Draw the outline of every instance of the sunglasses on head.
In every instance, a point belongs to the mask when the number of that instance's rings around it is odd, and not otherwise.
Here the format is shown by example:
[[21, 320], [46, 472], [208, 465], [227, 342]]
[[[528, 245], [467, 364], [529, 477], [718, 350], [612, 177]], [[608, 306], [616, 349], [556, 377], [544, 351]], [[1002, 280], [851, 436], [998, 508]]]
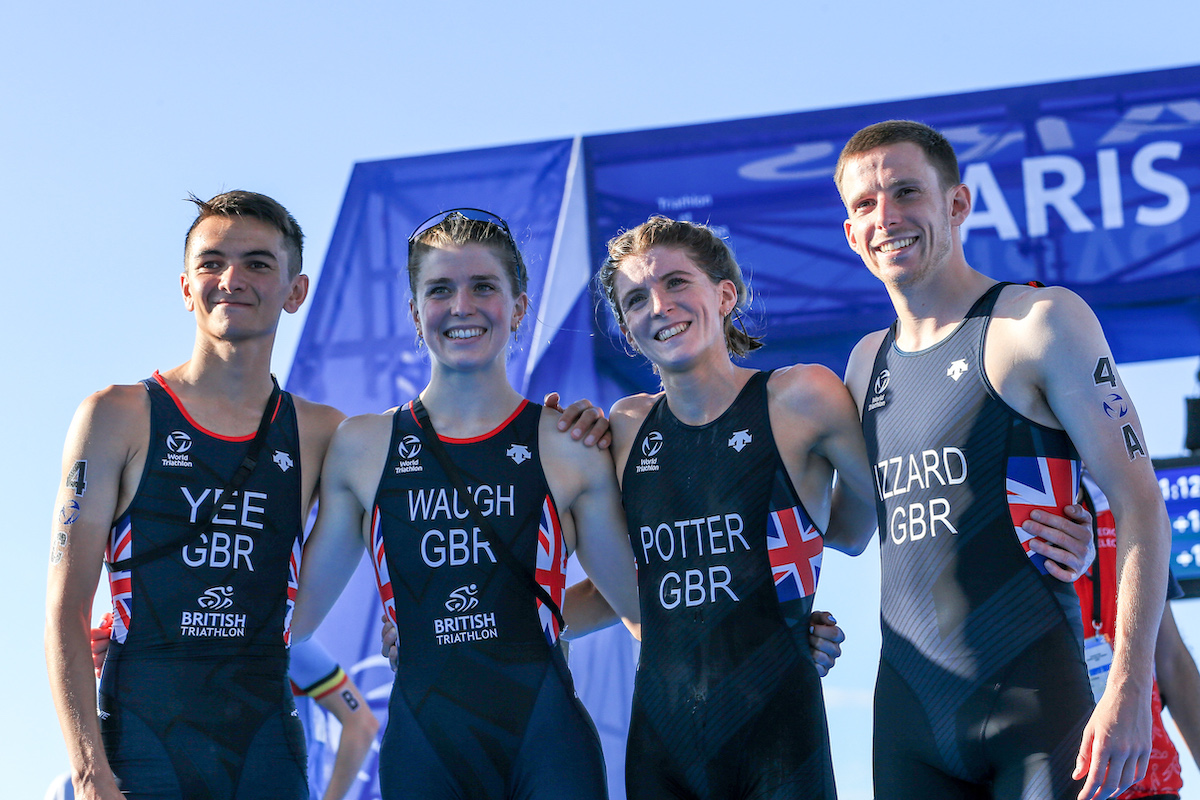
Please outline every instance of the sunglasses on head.
[[505, 220], [492, 212], [476, 208], [462, 207], [442, 211], [427, 218], [419, 224], [408, 238], [409, 250], [420, 236], [429, 230], [439, 225], [454, 214], [469, 220], [485, 222], [497, 225], [509, 239], [513, 241], [511, 232]]

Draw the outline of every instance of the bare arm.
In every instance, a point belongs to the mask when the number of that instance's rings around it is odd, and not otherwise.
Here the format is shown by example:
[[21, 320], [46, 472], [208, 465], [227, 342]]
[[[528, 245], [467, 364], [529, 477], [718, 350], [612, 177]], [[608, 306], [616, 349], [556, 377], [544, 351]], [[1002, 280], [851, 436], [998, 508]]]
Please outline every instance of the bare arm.
[[[563, 638], [569, 641], [608, 627], [622, 621], [589, 577], [567, 588], [562, 611], [567, 627]], [[638, 626], [635, 636], [640, 636], [640, 626]]]
[[[839, 469], [839, 478], [834, 487], [830, 520], [826, 541], [832, 547], [851, 555], [861, 554], [877, 530], [877, 520], [875, 502], [874, 477], [868, 462], [864, 441], [861, 459], [867, 470], [865, 487], [860, 476], [856, 484], [848, 484]], [[849, 357], [844, 383], [854, 411], [854, 422], [861, 441], [861, 413], [875, 356], [885, 332], [881, 331], [866, 335], [856, 346]]]
[[342, 726], [335, 760], [329, 783], [322, 800], [342, 800], [353, 785], [364, 760], [370, 751], [380, 724], [356, 685], [349, 678], [337, 690], [317, 699], [318, 704], [334, 715]]
[[122, 498], [122, 478], [137, 446], [139, 432], [148, 437], [148, 416], [134, 387], [113, 387], [86, 400], [74, 416], [64, 449], [62, 475], [56, 502], [47, 587], [45, 647], [50, 686], [66, 744], [77, 797], [121, 800], [100, 739], [90, 632], [90, 618], [93, 596], [100, 574], [109, 531]]
[[[827, 368], [817, 365], [795, 365], [773, 373], [768, 386], [772, 432], [790, 477], [813, 520], [824, 532], [824, 544], [854, 555], [862, 552], [876, 528], [871, 473], [858, 414], [850, 394], [843, 383]], [[837, 478], [835, 517], [830, 493], [835, 470]]]
[[[539, 437], [545, 471], [555, 501], [568, 508], [576, 530], [575, 553], [591, 581], [635, 636], [640, 638], [640, 618], [634, 557], [629, 542], [623, 509], [611, 458], [608, 453], [556, 433], [547, 433]], [[544, 432], [553, 412], [546, 411], [541, 426]]]
[[302, 641], [309, 637], [331, 609], [360, 562], [364, 547], [364, 516], [378, 482], [386, 455], [391, 418], [375, 415], [350, 418], [342, 423], [331, 441], [322, 470], [317, 521], [305, 545], [292, 626], [293, 640]]
[[[1162, 602], [1151, 599], [1165, 596], [1169, 527], [1160, 492], [1151, 467], [1137, 415], [1116, 372], [1112, 356], [1096, 318], [1083, 301], [1066, 290], [1009, 287], [1001, 297], [988, 339], [987, 369], [1002, 397], [1034, 420], [1066, 429], [1091, 473], [1109, 499], [1120, 536], [1117, 557], [1119, 588], [1114, 657], [1107, 688], [1085, 731], [1074, 776], [1088, 775], [1080, 798], [1115, 796], [1144, 775], [1150, 752], [1151, 667]], [[1127, 409], [1124, 414], [1105, 410], [1105, 400], [1112, 394], [1120, 395]]]
[[826, 544], [851, 555], [859, 555], [875, 534], [877, 525], [872, 476], [868, 461], [859, 417], [852, 399], [842, 384], [835, 379], [836, 388], [831, 390], [830, 408], [827, 432], [818, 442], [816, 452], [826, 457], [837, 471], [830, 521], [826, 536]]
[[1193, 757], [1200, 767], [1200, 674], [1195, 661], [1180, 635], [1168, 601], [1165, 607], [1158, 635], [1155, 662], [1158, 682], [1163, 701]]

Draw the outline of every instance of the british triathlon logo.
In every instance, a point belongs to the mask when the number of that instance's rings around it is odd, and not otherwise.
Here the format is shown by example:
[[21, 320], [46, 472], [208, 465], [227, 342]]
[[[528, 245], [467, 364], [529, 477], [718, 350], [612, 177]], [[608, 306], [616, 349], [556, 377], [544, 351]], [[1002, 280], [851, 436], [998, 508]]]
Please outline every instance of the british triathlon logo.
[[873, 388], [874, 390], [874, 395], [870, 400], [866, 409], [868, 411], [873, 411], [886, 405], [886, 398], [885, 394], [890, 382], [890, 371], [884, 368], [876, 377]]
[[636, 468], [636, 473], [659, 471], [660, 467], [656, 456], [663, 447], [663, 438], [661, 433], [657, 431], [650, 431], [643, 439], [641, 443], [642, 458]]
[[286, 472], [294, 465], [290, 454], [278, 450], [274, 451], [273, 460], [277, 465], [281, 471]]
[[410, 434], [403, 437], [397, 448], [397, 453], [400, 459], [395, 468], [395, 473], [400, 474], [424, 471], [419, 457], [422, 447], [421, 439], [416, 434]]
[[168, 453], [161, 463], [165, 467], [185, 467], [189, 468], [193, 466], [189, 453], [193, 443], [189, 434], [185, 432], [176, 430], [167, 435], [165, 442]]
[[233, 604], [232, 596], [233, 592], [233, 587], [229, 586], [216, 586], [208, 589], [198, 598], [197, 603], [201, 608], [212, 610], [221, 610], [231, 607]]
[[946, 373], [948, 377], [957, 382], [969, 369], [967, 362], [961, 358], [952, 362], [949, 366]]
[[491, 639], [498, 637], [495, 613], [464, 613], [477, 607], [479, 603], [477, 596], [478, 588], [476, 584], [469, 584], [455, 589], [449, 595], [444, 607], [454, 616], [450, 616], [433, 620], [434, 636], [439, 645], [444, 645]]
[[478, 589], [477, 584], [469, 584], [458, 588], [451, 592], [445, 604], [446, 609], [453, 613], [460, 613], [474, 608], [480, 604], [476, 596]]
[[529, 449], [526, 445], [512, 444], [507, 451], [506, 455], [513, 460], [515, 464], [519, 465], [532, 457]]
[[246, 614], [224, 613], [224, 610], [234, 606], [232, 585], [210, 587], [197, 598], [197, 604], [203, 611], [185, 611], [181, 612], [180, 635], [189, 638], [236, 638], [246, 636]]
[[748, 429], [734, 432], [728, 442], [728, 446], [740, 453], [744, 448], [752, 442], [752, 436]]

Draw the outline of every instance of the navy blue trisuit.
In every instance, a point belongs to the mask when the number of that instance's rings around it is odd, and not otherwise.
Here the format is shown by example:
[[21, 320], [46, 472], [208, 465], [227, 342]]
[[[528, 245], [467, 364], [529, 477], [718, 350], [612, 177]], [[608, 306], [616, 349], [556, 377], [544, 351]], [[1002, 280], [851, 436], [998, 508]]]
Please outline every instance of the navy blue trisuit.
[[474, 439], [440, 439], [500, 544], [484, 536], [425, 441], [410, 404], [395, 412], [388, 455], [371, 512], [371, 546], [381, 600], [400, 634], [399, 659], [380, 755], [380, 786], [383, 799], [460, 800], [602, 800], [608, 796], [600, 740], [576, 693], [558, 641], [558, 624], [526, 583], [498, 558], [494, 548], [506, 546], [560, 605], [565, 587], [567, 555], [559, 516], [543, 470], [537, 439], [542, 406], [526, 401], [497, 429]]
[[629, 800], [825, 800], [836, 797], [820, 680], [807, 643], [808, 628], [824, 540], [802, 505], [781, 460], [770, 425], [767, 389], [770, 372], [754, 373], [729, 408], [718, 419], [701, 426], [685, 425], [673, 415], [664, 397], [658, 400], [639, 429], [623, 473], [622, 489], [632, 546], [637, 559], [643, 640], [636, 678], [626, 762], [626, 787]]
[[994, 304], [1006, 284], [997, 284], [979, 299], [953, 333], [930, 348], [914, 353], [897, 349], [894, 325], [877, 352], [864, 404], [863, 428], [875, 479], [882, 565], [882, 649], [875, 698], [874, 768], [876, 797], [892, 800], [1001, 798], [1005, 800], [1074, 799], [1082, 784], [1069, 777], [1093, 703], [1083, 656], [1081, 619], [1075, 588], [1050, 576], [1019, 525], [1038, 507], [1057, 513], [1079, 497], [1080, 457], [1065, 432], [1029, 421], [1001, 399], [984, 372], [984, 343]]
[[[114, 623], [99, 688], [101, 734], [107, 756], [122, 792], [136, 800], [246, 800], [307, 798], [304, 739], [287, 682], [288, 651], [286, 641], [292, 613], [302, 540], [300, 449], [295, 409], [290, 394], [280, 393], [256, 468], [231, 497], [223, 489], [242, 461], [253, 437], [222, 437], [195, 424], [159, 374], [143, 382], [151, 402], [150, 438], [145, 467], [133, 500], [113, 525], [106, 556], [116, 563], [170, 542], [191, 528], [199, 534], [191, 542], [156, 559], [109, 574]], [[216, 502], [222, 503], [209, 531], [199, 535]]]

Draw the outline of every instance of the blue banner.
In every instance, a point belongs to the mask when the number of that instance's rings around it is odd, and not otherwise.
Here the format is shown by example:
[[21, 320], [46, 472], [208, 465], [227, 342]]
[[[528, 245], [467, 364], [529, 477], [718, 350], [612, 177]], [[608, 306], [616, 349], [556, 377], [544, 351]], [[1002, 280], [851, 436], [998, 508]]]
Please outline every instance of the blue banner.
[[[1193, 199], [1200, 181], [1200, 68], [1188, 68], [674, 128], [586, 137], [594, 262], [600, 264], [605, 240], [655, 214], [706, 222], [727, 235], [751, 281], [756, 301], [751, 318], [767, 336], [767, 346], [750, 360], [753, 366], [775, 366], [800, 361], [825, 363], [840, 374], [852, 345], [865, 333], [888, 325], [895, 316], [883, 288], [846, 244], [842, 223], [846, 216], [832, 179], [837, 156], [850, 135], [870, 123], [893, 118], [917, 119], [942, 131], [954, 145], [975, 207], [964, 228], [967, 262], [995, 279], [1063, 285], [1079, 293], [1098, 313], [1119, 362], [1196, 355], [1200, 350], [1200, 206]], [[627, 392], [653, 385], [645, 370], [631, 363], [619, 368]], [[611, 322], [605, 317], [598, 328], [612, 336]]]

